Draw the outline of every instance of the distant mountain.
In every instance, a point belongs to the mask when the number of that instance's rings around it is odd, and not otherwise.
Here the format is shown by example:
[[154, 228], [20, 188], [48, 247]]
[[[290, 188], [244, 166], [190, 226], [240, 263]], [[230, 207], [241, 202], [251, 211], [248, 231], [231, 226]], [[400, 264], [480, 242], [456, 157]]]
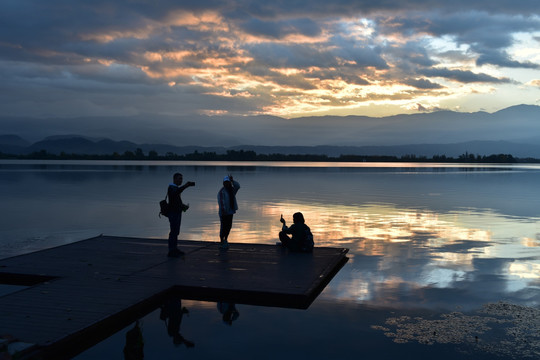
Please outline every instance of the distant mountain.
[[222, 147], [181, 146], [176, 146], [164, 144], [138, 144], [128, 141], [116, 141], [109, 139], [93, 139], [88, 137], [77, 135], [62, 135], [58, 136], [52, 136], [40, 141], [31, 144], [27, 142], [17, 142], [25, 146], [14, 146], [7, 142], [8, 137], [5, 135], [6, 141], [2, 141], [3, 137], [0, 137], [0, 152], [17, 155], [43, 151], [58, 155], [62, 153], [73, 154], [108, 155], [116, 153], [122, 154], [128, 151], [134, 152], [139, 148], [146, 154], [151, 151], [156, 151], [159, 155], [164, 155], [169, 152], [177, 154], [183, 154], [192, 153], [196, 151], [203, 152], [210, 152], [225, 153], [226, 149]]
[[[70, 154], [70, 153], [83, 154], [102, 154], [113, 153], [114, 151], [109, 152], [110, 149], [104, 149], [101, 151], [95, 142], [80, 136], [76, 137], [72, 137], [66, 138], [62, 137], [58, 138], [48, 138], [44, 140], [36, 142], [27, 148], [27, 153], [42, 151], [40, 150], [45, 150], [50, 153], [57, 154], [64, 152]], [[99, 150], [101, 152], [94, 152]]]
[[[115, 141], [108, 139], [100, 139], [92, 140], [87, 137], [74, 135], [50, 137], [27, 146], [18, 146], [7, 144], [8, 137], [5, 145], [2, 141], [3, 137], [0, 137], [0, 152], [14, 154], [27, 154], [44, 150], [49, 153], [58, 155], [62, 153], [71, 154], [108, 155], [115, 153], [123, 154], [127, 151], [135, 152], [140, 148], [146, 156], [151, 151], [155, 151], [160, 155], [171, 153], [182, 155], [196, 152], [215, 152], [222, 155], [228, 150], [236, 150], [253, 151], [259, 154], [301, 154], [324, 155], [335, 157], [342, 155], [395, 156], [414, 155], [419, 157], [424, 156], [430, 158], [436, 155], [444, 155], [455, 158], [465, 153], [477, 155], [510, 154], [519, 158], [540, 158], [540, 144], [517, 143], [505, 141], [475, 141], [447, 144], [416, 144], [385, 146], [272, 146], [244, 145], [228, 147], [178, 146], [163, 144], [138, 144], [128, 141]], [[12, 142], [28, 144], [21, 139], [12, 138]]]
[[17, 135], [0, 135], [0, 152], [8, 153], [13, 154], [18, 154], [22, 152], [26, 148], [32, 144]]
[[354, 116], [315, 116], [290, 119], [267, 115], [249, 116], [210, 116], [189, 114], [175, 116], [148, 114], [119, 117], [39, 118], [22, 118], [0, 117], [0, 125], [4, 133], [16, 134], [33, 141], [41, 140], [53, 134], [80, 134], [94, 143], [104, 139], [126, 139], [137, 144], [167, 144], [173, 146], [227, 147], [249, 144], [264, 146], [352, 146], [356, 147], [371, 146], [387, 146], [417, 144], [458, 144], [476, 141], [503, 141], [514, 143], [540, 144], [540, 106], [528, 105], [517, 105], [493, 113], [483, 112], [468, 112], [441, 111], [426, 113], [404, 114], [382, 117]]
[[17, 135], [0, 135], [0, 144], [3, 145], [18, 146], [23, 147], [28, 146], [31, 144], [30, 143], [19, 136]]

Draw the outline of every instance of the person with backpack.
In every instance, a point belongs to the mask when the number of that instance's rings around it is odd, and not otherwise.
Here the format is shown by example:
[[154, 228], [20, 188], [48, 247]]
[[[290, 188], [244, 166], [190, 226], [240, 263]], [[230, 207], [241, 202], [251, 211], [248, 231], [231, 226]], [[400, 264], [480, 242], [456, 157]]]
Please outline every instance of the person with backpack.
[[167, 195], [169, 199], [168, 210], [168, 217], [170, 225], [170, 231], [168, 241], [168, 257], [178, 257], [185, 254], [184, 252], [178, 249], [177, 244], [180, 231], [182, 216], [182, 212], [186, 212], [190, 205], [182, 203], [181, 194], [187, 187], [196, 186], [194, 182], [189, 181], [182, 185], [183, 180], [183, 176], [180, 172], [173, 175], [173, 183], [168, 186]]
[[[314, 244], [313, 237], [309, 227], [305, 223], [305, 222], [302, 212], [293, 213], [293, 225], [287, 228], [286, 222], [281, 214], [280, 222], [283, 223], [282, 230], [279, 234], [281, 245], [293, 252], [305, 252], [309, 253], [313, 251]], [[292, 238], [287, 235], [292, 234]]]

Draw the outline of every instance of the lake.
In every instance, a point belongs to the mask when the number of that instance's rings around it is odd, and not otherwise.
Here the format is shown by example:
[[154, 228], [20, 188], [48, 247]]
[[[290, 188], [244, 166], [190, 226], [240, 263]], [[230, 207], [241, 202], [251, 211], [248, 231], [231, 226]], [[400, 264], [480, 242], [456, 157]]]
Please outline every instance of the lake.
[[[540, 355], [540, 166], [526, 164], [327, 163], [118, 162], [110, 161], [9, 161], [0, 161], [0, 259], [81, 240], [101, 234], [165, 239], [168, 234], [168, 221], [158, 217], [158, 203], [163, 197], [175, 171], [183, 173], [185, 181], [196, 181], [196, 186], [185, 191], [182, 199], [191, 206], [183, 218], [180, 239], [218, 242], [219, 226], [216, 197], [224, 176], [230, 173], [242, 185], [238, 195], [239, 210], [235, 216], [229, 242], [275, 244], [281, 225], [279, 220], [281, 213], [291, 224], [293, 212], [301, 211], [314, 235], [316, 245], [349, 248], [349, 261], [307, 310], [262, 307], [237, 304], [232, 319], [224, 320], [223, 309], [227, 304], [183, 300], [180, 332], [170, 336], [161, 308], [140, 319], [138, 328], [144, 342], [144, 358], [229, 359], [397, 359], [534, 359]], [[77, 359], [123, 359], [127, 333], [135, 323], [80, 354]]]

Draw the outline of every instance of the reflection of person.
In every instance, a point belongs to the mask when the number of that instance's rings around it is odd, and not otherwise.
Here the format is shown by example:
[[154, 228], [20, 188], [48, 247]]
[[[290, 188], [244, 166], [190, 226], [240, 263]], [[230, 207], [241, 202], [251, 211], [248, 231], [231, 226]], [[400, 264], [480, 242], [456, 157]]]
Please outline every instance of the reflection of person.
[[[282, 230], [279, 234], [279, 238], [283, 246], [294, 252], [312, 252], [314, 244], [313, 240], [313, 236], [309, 228], [306, 224], [302, 213], [298, 212], [293, 215], [293, 224], [289, 227], [286, 226], [286, 222], [281, 214], [280, 222], [283, 223]], [[287, 234], [291, 234], [292, 238], [287, 235]]]
[[225, 323], [229, 325], [233, 325], [231, 323], [239, 317], [239, 313], [237, 309], [236, 308], [234, 303], [218, 302], [217, 305], [218, 311], [222, 314], [222, 318]]
[[142, 360], [144, 357], [144, 343], [142, 333], [138, 319], [135, 323], [133, 328], [129, 330], [126, 334], [126, 342], [125, 346], [123, 350], [125, 360]]
[[168, 217], [170, 225], [170, 231], [168, 241], [168, 257], [177, 257], [184, 254], [184, 252], [180, 251], [177, 246], [178, 238], [182, 217], [182, 212], [188, 210], [189, 205], [182, 203], [181, 194], [185, 189], [191, 186], [195, 186], [195, 182], [188, 182], [181, 186], [183, 179], [183, 175], [179, 173], [175, 173], [173, 177], [173, 183], [169, 185], [167, 193], [169, 200], [169, 212]]
[[223, 179], [223, 186], [218, 193], [217, 199], [219, 207], [220, 227], [220, 248], [225, 250], [229, 248], [228, 241], [228, 237], [232, 227], [233, 216], [238, 208], [236, 198], [236, 194], [241, 186], [236, 180], [235, 182], [230, 174]]
[[194, 343], [184, 338], [180, 333], [180, 327], [182, 320], [184, 314], [188, 314], [189, 312], [186, 307], [182, 307], [181, 298], [170, 297], [161, 308], [160, 319], [165, 321], [167, 328], [168, 335], [173, 338], [173, 343], [177, 346], [183, 344], [187, 347], [193, 347]]

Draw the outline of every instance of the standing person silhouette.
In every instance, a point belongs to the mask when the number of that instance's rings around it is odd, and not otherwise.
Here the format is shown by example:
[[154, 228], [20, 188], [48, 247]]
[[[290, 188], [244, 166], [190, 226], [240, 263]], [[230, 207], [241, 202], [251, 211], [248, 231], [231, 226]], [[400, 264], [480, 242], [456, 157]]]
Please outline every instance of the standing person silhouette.
[[228, 237], [232, 227], [233, 216], [238, 208], [236, 198], [236, 194], [240, 188], [240, 184], [234, 180], [232, 175], [228, 175], [223, 180], [223, 186], [218, 193], [217, 197], [219, 209], [220, 225], [220, 249], [225, 250], [229, 249], [228, 241]]
[[169, 185], [167, 193], [169, 200], [169, 212], [168, 216], [170, 227], [170, 231], [168, 241], [168, 257], [178, 257], [185, 254], [184, 252], [178, 249], [177, 244], [180, 231], [182, 216], [182, 212], [187, 211], [190, 205], [182, 203], [181, 197], [181, 193], [187, 188], [191, 186], [195, 186], [195, 183], [190, 181], [181, 186], [184, 176], [180, 173], [175, 173], [173, 176], [173, 183]]

